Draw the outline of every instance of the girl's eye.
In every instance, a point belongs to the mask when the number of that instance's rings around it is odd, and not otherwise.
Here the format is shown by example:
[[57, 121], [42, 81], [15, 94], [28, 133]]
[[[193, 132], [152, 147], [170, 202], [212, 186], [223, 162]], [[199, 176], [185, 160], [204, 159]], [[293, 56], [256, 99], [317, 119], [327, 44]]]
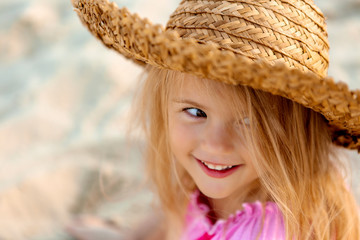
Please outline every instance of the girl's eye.
[[205, 112], [200, 109], [194, 108], [185, 108], [183, 111], [187, 112], [189, 114], [193, 117], [197, 117], [206, 118], [207, 116]]
[[247, 117], [246, 116], [243, 120], [244, 124], [249, 126], [250, 124], [250, 119]]
[[251, 122], [250, 124], [250, 119], [247, 117], [246, 117], [242, 119], [242, 121], [235, 122], [237, 123], [235, 124], [239, 127], [250, 126]]

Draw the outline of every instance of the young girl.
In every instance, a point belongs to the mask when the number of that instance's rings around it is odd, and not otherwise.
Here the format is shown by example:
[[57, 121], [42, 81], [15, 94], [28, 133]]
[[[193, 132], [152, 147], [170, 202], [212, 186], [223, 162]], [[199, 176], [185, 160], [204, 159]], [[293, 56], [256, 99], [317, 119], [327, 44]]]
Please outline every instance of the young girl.
[[335, 82], [326, 75], [328, 64], [328, 46], [326, 28], [323, 15], [311, 0], [233, 0], [223, 1], [183, 0], [168, 21], [166, 30], [103, 0], [72, 0], [79, 16], [88, 29], [106, 45], [140, 64], [146, 64], [147, 77], [142, 86], [137, 104], [137, 117], [147, 137], [146, 159], [148, 172], [162, 206], [163, 218], [158, 227], [162, 230], [160, 239], [336, 239], [360, 239], [360, 223], [357, 205], [344, 180], [346, 173], [335, 145], [360, 150], [360, 92], [350, 91], [345, 84]]

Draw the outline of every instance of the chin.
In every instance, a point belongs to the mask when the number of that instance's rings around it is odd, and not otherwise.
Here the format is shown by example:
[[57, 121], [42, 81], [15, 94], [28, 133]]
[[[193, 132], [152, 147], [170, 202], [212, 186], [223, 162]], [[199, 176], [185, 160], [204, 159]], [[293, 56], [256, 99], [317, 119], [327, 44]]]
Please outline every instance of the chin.
[[228, 189], [220, 189], [213, 186], [209, 187], [205, 187], [201, 186], [198, 185], [199, 190], [203, 193], [206, 197], [214, 199], [221, 199], [229, 197], [231, 195], [232, 191]]

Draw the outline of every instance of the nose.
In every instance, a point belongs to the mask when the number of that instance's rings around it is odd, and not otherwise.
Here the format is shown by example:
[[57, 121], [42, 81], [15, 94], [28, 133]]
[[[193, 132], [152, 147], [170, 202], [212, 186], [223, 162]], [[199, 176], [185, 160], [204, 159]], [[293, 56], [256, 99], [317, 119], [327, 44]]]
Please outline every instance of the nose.
[[235, 140], [235, 134], [234, 129], [230, 126], [226, 124], [222, 123], [211, 123], [207, 124], [203, 132], [202, 141], [202, 146], [207, 150], [214, 153], [219, 154], [223, 154], [228, 153], [234, 150]]

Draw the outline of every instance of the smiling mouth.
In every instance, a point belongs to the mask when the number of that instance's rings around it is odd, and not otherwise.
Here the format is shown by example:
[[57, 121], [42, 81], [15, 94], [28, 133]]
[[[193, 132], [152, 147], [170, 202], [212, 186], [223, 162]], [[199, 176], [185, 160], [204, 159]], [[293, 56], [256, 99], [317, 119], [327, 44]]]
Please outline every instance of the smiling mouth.
[[198, 160], [208, 168], [212, 170], [222, 171], [230, 169], [237, 166], [239, 165], [227, 165], [229, 166], [221, 165], [216, 165], [204, 162], [205, 161]]
[[195, 158], [203, 171], [204, 171], [204, 173], [211, 177], [216, 178], [224, 178], [236, 172], [243, 164], [235, 165], [218, 165], [209, 163]]

